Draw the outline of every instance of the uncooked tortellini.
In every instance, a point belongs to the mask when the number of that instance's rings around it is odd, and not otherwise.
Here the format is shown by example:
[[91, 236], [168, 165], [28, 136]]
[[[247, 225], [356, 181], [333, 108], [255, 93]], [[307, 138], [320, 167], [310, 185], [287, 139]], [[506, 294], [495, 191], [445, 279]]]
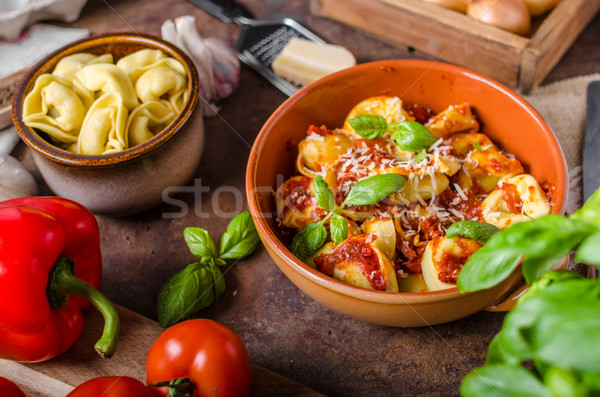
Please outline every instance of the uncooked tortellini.
[[81, 154], [94, 155], [115, 153], [138, 145], [150, 139], [172, 122], [186, 101], [188, 84], [184, 66], [178, 61], [159, 50], [143, 49], [119, 59], [115, 65], [112, 54], [97, 55], [89, 53], [72, 54], [61, 59], [50, 74], [44, 74], [38, 77], [33, 88], [24, 100], [23, 120], [26, 125], [46, 133], [50, 142], [63, 149]]

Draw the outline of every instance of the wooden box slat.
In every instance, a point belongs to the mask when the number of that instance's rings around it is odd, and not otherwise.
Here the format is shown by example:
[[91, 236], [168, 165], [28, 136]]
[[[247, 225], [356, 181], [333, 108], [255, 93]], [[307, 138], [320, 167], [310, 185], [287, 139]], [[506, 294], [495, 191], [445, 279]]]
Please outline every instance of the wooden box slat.
[[313, 14], [333, 19], [363, 31], [391, 44], [414, 48], [437, 59], [464, 66], [496, 79], [505, 84], [526, 93], [539, 84], [555, 65], [600, 8], [600, 0], [564, 0], [544, 18], [531, 37], [524, 37], [474, 20], [466, 15], [417, 0], [311, 0], [310, 6]]

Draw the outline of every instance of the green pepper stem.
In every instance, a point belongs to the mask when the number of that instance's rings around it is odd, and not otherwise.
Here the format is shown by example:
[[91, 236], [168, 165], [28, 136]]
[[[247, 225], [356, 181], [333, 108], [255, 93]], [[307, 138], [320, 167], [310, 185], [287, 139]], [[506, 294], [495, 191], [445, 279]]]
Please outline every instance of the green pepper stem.
[[105, 322], [103, 332], [99, 340], [95, 345], [95, 349], [102, 358], [109, 358], [115, 353], [120, 327], [120, 319], [115, 307], [102, 293], [84, 281], [78, 278], [74, 274], [74, 263], [71, 259], [61, 257], [57, 261], [50, 276], [50, 280], [48, 290], [49, 299], [51, 304], [56, 307], [66, 304], [69, 295], [74, 295], [79, 296], [89, 301], [95, 308], [99, 310], [103, 317]]

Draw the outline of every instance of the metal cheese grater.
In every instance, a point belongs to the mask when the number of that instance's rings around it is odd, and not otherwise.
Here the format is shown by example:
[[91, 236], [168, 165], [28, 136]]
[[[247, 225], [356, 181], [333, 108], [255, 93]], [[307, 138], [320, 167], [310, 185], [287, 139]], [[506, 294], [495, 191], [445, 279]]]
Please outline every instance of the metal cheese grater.
[[285, 45], [294, 37], [304, 38], [324, 45], [325, 42], [296, 21], [290, 18], [270, 18], [257, 20], [248, 18], [248, 12], [240, 5], [230, 0], [187, 0], [225, 23], [237, 23], [242, 28], [236, 45], [236, 51], [239, 59], [258, 72], [276, 87], [289, 96], [293, 95], [299, 88], [288, 81], [276, 75], [271, 68], [271, 63], [282, 50]]

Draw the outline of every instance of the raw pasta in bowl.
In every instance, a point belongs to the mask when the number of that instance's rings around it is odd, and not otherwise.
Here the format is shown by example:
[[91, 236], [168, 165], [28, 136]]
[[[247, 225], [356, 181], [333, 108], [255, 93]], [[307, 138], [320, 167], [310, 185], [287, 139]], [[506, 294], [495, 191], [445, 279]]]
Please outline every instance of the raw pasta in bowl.
[[60, 59], [52, 71], [38, 76], [32, 91], [27, 94], [23, 106], [23, 120], [26, 126], [42, 131], [54, 145], [74, 153], [86, 155], [101, 155], [119, 152], [138, 145], [150, 139], [172, 122], [182, 109], [187, 97], [187, 77], [183, 64], [157, 49], [141, 49], [125, 56], [114, 63], [113, 55], [109, 53], [98, 55], [84, 52], [68, 55]]
[[198, 104], [199, 80], [194, 64], [181, 49], [159, 38], [135, 33], [110, 33], [95, 36], [72, 43], [47, 56], [30, 70], [18, 87], [13, 98], [13, 122], [22, 140], [32, 149], [33, 157], [45, 181], [54, 193], [81, 203], [97, 214], [126, 215], [142, 211], [160, 203], [166, 188], [187, 184], [199, 165], [204, 144], [203, 114]]

